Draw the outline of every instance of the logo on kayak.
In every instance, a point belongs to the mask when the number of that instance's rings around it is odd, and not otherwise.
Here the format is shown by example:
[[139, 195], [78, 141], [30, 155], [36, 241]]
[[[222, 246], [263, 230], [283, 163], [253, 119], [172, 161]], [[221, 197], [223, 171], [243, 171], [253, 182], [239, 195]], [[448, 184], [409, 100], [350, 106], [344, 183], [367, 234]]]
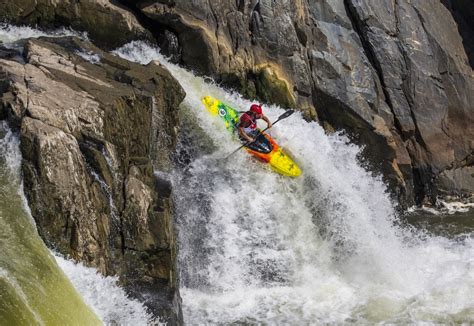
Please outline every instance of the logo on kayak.
[[225, 109], [221, 108], [220, 110], [219, 108], [219, 115], [222, 117], [224, 117], [226, 114], [227, 113]]

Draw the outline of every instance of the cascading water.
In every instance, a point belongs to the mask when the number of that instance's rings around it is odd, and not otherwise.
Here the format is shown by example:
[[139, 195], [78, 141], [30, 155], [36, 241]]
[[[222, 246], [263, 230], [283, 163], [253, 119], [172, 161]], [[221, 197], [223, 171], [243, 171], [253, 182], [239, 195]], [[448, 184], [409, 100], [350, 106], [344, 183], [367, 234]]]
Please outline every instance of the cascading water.
[[[185, 322], [190, 324], [233, 323], [311, 324], [337, 322], [363, 322], [413, 323], [424, 321], [436, 323], [467, 323], [474, 320], [474, 256], [472, 233], [450, 239], [421, 234], [397, 226], [397, 218], [382, 182], [359, 166], [356, 157], [359, 149], [341, 135], [327, 136], [316, 123], [307, 123], [297, 113], [271, 129], [271, 133], [280, 144], [290, 149], [303, 171], [303, 177], [294, 180], [279, 176], [241, 152], [226, 160], [222, 159], [237, 146], [220, 122], [208, 116], [199, 99], [204, 95], [211, 95], [241, 110], [250, 105], [237, 94], [229, 93], [166, 61], [156, 50], [136, 41], [116, 51], [119, 55], [144, 63], [158, 58], [184, 86], [187, 96], [181, 107], [181, 142], [175, 170], [169, 176], [173, 183], [179, 229], [181, 282]], [[98, 321], [65, 279], [35, 232], [22, 197], [19, 169], [18, 140], [2, 126], [0, 228], [2, 254], [0, 258], [0, 319], [12, 323], [61, 323], [72, 306], [77, 324], [90, 324]], [[59, 263], [85, 300], [105, 323], [146, 324], [150, 318], [139, 303], [128, 300], [112, 279], [97, 276], [94, 271], [58, 258]], [[10, 28], [0, 30], [0, 38], [5, 42], [43, 34], [35, 30]], [[279, 107], [265, 107], [265, 113], [273, 120], [283, 112]]]
[[[122, 57], [145, 64], [152, 60], [158, 60], [169, 69], [188, 93], [181, 107], [181, 142], [174, 172], [169, 176], [173, 180], [179, 236], [179, 258], [184, 317], [187, 324], [231, 323], [309, 324], [355, 322], [415, 323], [424, 321], [435, 323], [467, 323], [474, 320], [474, 247], [473, 234], [459, 235], [453, 239], [431, 236], [400, 227], [391, 201], [381, 180], [362, 168], [356, 157], [360, 149], [341, 134], [326, 135], [320, 126], [306, 121], [297, 113], [271, 129], [271, 134], [282, 146], [287, 147], [303, 170], [303, 175], [296, 179], [285, 178], [270, 171], [263, 164], [254, 161], [243, 151], [224, 161], [224, 156], [240, 145], [229, 136], [221, 122], [214, 119], [205, 111], [200, 101], [202, 96], [211, 95], [241, 111], [251, 104], [236, 94], [230, 93], [170, 63], [154, 49], [140, 42], [133, 42], [114, 52]], [[273, 120], [283, 113], [282, 109], [267, 105], [264, 112]]]
[[8, 129], [5, 122], [0, 122], [0, 246], [2, 250], [0, 257], [0, 325], [92, 325], [104, 323], [109, 324], [128, 324], [145, 325], [152, 319], [142, 304], [128, 298], [123, 290], [116, 285], [117, 278], [100, 276], [94, 269], [75, 264], [61, 257], [53, 257], [36, 232], [23, 192], [20, 175], [21, 156], [19, 149], [19, 138]]

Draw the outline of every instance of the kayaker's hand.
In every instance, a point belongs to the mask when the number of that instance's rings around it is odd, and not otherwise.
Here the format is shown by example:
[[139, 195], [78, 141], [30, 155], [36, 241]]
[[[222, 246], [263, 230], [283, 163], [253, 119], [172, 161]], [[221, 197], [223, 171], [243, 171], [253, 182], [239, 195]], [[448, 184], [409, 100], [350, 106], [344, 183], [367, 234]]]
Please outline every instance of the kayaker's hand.
[[268, 129], [272, 128], [272, 126], [273, 126], [271, 122], [269, 122], [268, 125]]

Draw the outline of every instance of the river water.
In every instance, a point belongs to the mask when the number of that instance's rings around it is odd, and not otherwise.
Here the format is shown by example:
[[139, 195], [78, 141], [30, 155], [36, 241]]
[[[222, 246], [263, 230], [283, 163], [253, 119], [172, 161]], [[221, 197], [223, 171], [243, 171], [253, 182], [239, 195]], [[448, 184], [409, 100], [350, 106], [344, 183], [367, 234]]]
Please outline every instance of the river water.
[[[179, 110], [181, 118], [181, 133], [174, 171], [155, 171], [173, 182], [176, 215], [179, 231], [179, 265], [184, 317], [187, 324], [287, 324], [300, 325], [330, 323], [469, 323], [474, 321], [474, 234], [472, 228], [462, 226], [455, 233], [427, 232], [413, 219], [407, 224], [398, 217], [381, 178], [364, 169], [357, 158], [360, 149], [341, 134], [327, 135], [317, 123], [306, 122], [298, 112], [277, 124], [270, 132], [280, 145], [287, 149], [303, 170], [303, 176], [294, 180], [276, 174], [241, 151], [227, 160], [222, 159], [240, 145], [229, 136], [222, 123], [208, 115], [200, 101], [201, 96], [211, 95], [240, 110], [247, 108], [251, 102], [167, 61], [157, 50], [139, 42], [133, 42], [117, 50], [116, 54], [144, 64], [157, 59], [169, 69], [185, 89], [187, 95]], [[77, 270], [69, 276], [93, 309], [100, 310], [100, 276], [85, 287], [73, 276], [81, 273], [81, 267], [65, 261], [62, 268]], [[264, 111], [273, 121], [285, 111], [276, 106], [264, 106]], [[135, 324], [146, 324], [147, 315], [138, 311]], [[124, 300], [117, 304], [118, 309], [127, 305]], [[14, 190], [21, 189], [17, 183]], [[13, 250], [9, 255], [18, 255]]]
[[100, 324], [99, 320], [90, 308], [86, 306], [64, 274], [57, 266], [54, 259], [38, 235], [32, 221], [23, 195], [19, 170], [21, 159], [18, 147], [18, 138], [1, 122], [0, 127], [0, 247], [2, 248], [0, 258], [0, 318], [1, 324], [8, 325], [57, 325], [61, 324], [92, 325]]
[[[168, 177], [173, 181], [180, 245], [180, 273], [185, 321], [190, 324], [249, 324], [258, 323], [298, 325], [347, 322], [360, 323], [468, 323], [474, 321], [474, 232], [467, 225], [449, 236], [413, 227], [416, 223], [413, 216], [408, 224], [398, 217], [381, 178], [363, 168], [357, 158], [360, 148], [350, 143], [347, 138], [339, 134], [327, 135], [317, 123], [305, 121], [300, 114], [295, 114], [276, 125], [270, 133], [281, 145], [289, 150], [304, 171], [301, 178], [291, 179], [277, 175], [242, 151], [225, 160], [225, 156], [240, 145], [227, 133], [221, 122], [209, 116], [200, 101], [202, 96], [211, 95], [240, 110], [245, 110], [251, 104], [238, 94], [229, 92], [166, 61], [156, 50], [137, 41], [116, 51], [122, 56], [144, 64], [155, 58], [166, 66], [184, 87], [187, 95], [181, 107], [181, 140], [175, 171]], [[275, 106], [265, 106], [264, 111], [273, 121], [285, 111]]]

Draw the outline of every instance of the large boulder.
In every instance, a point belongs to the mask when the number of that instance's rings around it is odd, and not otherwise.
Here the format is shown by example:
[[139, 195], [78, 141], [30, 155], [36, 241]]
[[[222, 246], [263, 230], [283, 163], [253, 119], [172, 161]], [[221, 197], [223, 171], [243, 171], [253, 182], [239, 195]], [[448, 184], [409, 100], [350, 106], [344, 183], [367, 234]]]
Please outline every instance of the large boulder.
[[[180, 311], [176, 272], [176, 244], [173, 231], [171, 192], [170, 186], [154, 174], [153, 166], [170, 167], [170, 154], [173, 150], [176, 137], [177, 108], [185, 93], [175, 79], [157, 61], [144, 66], [129, 62], [102, 51], [88, 42], [69, 37], [65, 38], [28, 40], [23, 55], [25, 62], [18, 62], [10, 59], [0, 59], [2, 85], [1, 102], [2, 116], [10, 121], [11, 125], [20, 129], [25, 193], [40, 234], [49, 246], [108, 275], [117, 274], [131, 294], [142, 299], [158, 315], [168, 318], [171, 323], [180, 321]], [[159, 139], [153, 133], [166, 133], [171, 141], [156, 147], [151, 139]], [[153, 126], [153, 115], [167, 122], [157, 131]], [[152, 148], [160, 148], [159, 153], [152, 153]]]
[[[387, 182], [405, 205], [432, 199], [441, 192], [462, 194], [474, 190], [474, 181], [465, 168], [471, 163], [466, 158], [473, 150], [473, 76], [460, 35], [452, 15], [439, 0], [421, 1], [320, 0], [307, 2], [286, 0], [222, 1], [207, 2], [178, 0], [166, 1], [150, 1], [124, 0], [128, 5], [141, 12], [175, 37], [176, 41], [168, 52], [177, 61], [199, 72], [238, 89], [248, 97], [302, 110], [308, 119], [319, 119], [324, 125], [347, 130], [357, 142], [367, 145], [363, 153], [375, 169], [383, 173]], [[465, 174], [469, 186], [457, 187], [458, 182], [437, 182], [440, 175], [445, 179], [453, 175]]]

